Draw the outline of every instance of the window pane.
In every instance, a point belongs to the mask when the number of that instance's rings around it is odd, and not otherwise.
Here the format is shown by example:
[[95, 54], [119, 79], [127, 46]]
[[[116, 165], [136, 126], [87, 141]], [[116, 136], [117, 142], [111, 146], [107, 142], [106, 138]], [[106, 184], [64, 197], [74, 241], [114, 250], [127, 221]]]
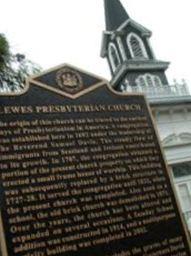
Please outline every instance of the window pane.
[[155, 76], [154, 79], [155, 86], [160, 87], [162, 84], [160, 78], [157, 76]]
[[137, 85], [141, 87], [145, 87], [146, 85], [146, 84], [145, 80], [143, 76], [140, 76], [137, 80]]
[[139, 42], [137, 38], [133, 36], [131, 36], [130, 42], [132, 50], [134, 54], [134, 57], [144, 57], [144, 55], [142, 51], [142, 49]]
[[184, 163], [178, 164], [173, 166], [173, 173], [175, 178], [183, 177], [184, 176], [191, 175], [191, 164], [189, 161], [188, 163]]
[[111, 52], [114, 62], [115, 66], [118, 66], [119, 65], [119, 61], [116, 53], [113, 47], [112, 50], [112, 54]]
[[147, 83], [148, 87], [153, 87], [152, 75], [151, 77], [151, 75], [147, 75], [146, 78]]
[[120, 62], [120, 58], [119, 58], [117, 50], [114, 45], [110, 44], [109, 47], [109, 52], [110, 60], [112, 65], [112, 69], [114, 70], [119, 66]]

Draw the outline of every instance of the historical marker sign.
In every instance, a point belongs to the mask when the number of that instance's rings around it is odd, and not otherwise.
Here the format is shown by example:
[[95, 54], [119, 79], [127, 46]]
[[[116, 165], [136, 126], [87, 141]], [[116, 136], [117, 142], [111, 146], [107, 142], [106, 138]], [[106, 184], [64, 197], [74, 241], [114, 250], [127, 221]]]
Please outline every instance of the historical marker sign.
[[180, 215], [162, 154], [147, 105], [142, 95], [126, 95], [118, 94], [111, 90], [105, 81], [70, 66], [64, 65], [30, 80], [27, 90], [22, 95], [0, 96], [0, 143], [1, 159], [0, 163], [1, 175], [1, 243], [2, 255], [19, 256], [44, 256], [48, 255], [79, 256], [129, 256], [133, 255], [166, 256], [189, 256], [190, 252], [188, 243]]

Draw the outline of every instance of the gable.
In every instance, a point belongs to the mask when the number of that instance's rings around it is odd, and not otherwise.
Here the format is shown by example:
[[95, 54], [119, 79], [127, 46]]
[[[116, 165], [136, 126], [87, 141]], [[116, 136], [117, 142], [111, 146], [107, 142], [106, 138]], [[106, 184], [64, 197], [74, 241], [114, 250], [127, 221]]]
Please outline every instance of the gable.
[[113, 40], [118, 34], [122, 36], [124, 35], [124, 31], [131, 31], [136, 33], [140, 36], [150, 37], [152, 34], [152, 32], [143, 26], [131, 19], [129, 19], [123, 23], [116, 31], [104, 31], [102, 37], [101, 53], [99, 54], [104, 58], [107, 54], [107, 49], [109, 41]]
[[152, 34], [152, 32], [143, 26], [132, 19], [129, 19], [129, 20], [123, 23], [117, 30], [118, 31], [120, 31], [126, 28], [126, 27], [130, 27], [129, 26], [135, 29], [140, 32], [142, 36], [146, 36], [150, 37]]

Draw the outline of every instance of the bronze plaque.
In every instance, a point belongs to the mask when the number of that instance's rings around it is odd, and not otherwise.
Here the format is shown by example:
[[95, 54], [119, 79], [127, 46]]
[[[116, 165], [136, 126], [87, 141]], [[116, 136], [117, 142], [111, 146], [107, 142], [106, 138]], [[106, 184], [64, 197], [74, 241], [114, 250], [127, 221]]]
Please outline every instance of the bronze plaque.
[[1, 153], [0, 170], [1, 192], [0, 196], [1, 212], [0, 224], [1, 232], [1, 250], [3, 256], [49, 256], [53, 255], [74, 256], [171, 256], [190, 256], [190, 251], [188, 241], [174, 193], [149, 110], [148, 106], [143, 95], [126, 95], [114, 92], [105, 80], [72, 67], [67, 64], [29, 80], [27, 90], [20, 95], [1, 95], [0, 100], [0, 149]]

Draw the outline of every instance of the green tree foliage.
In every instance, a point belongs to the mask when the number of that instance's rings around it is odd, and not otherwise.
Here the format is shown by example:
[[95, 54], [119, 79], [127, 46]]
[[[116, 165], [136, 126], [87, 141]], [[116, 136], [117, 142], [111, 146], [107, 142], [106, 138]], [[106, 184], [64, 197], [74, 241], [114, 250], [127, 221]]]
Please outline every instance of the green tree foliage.
[[0, 71], [3, 71], [7, 65], [7, 63], [9, 63], [11, 55], [10, 50], [9, 44], [7, 40], [3, 34], [0, 34]]
[[27, 77], [39, 73], [41, 69], [40, 67], [24, 57], [26, 56], [20, 53], [14, 54], [11, 52], [9, 44], [6, 38], [3, 34], [0, 34], [0, 92], [10, 92], [19, 91], [24, 88], [25, 84], [25, 81]]

